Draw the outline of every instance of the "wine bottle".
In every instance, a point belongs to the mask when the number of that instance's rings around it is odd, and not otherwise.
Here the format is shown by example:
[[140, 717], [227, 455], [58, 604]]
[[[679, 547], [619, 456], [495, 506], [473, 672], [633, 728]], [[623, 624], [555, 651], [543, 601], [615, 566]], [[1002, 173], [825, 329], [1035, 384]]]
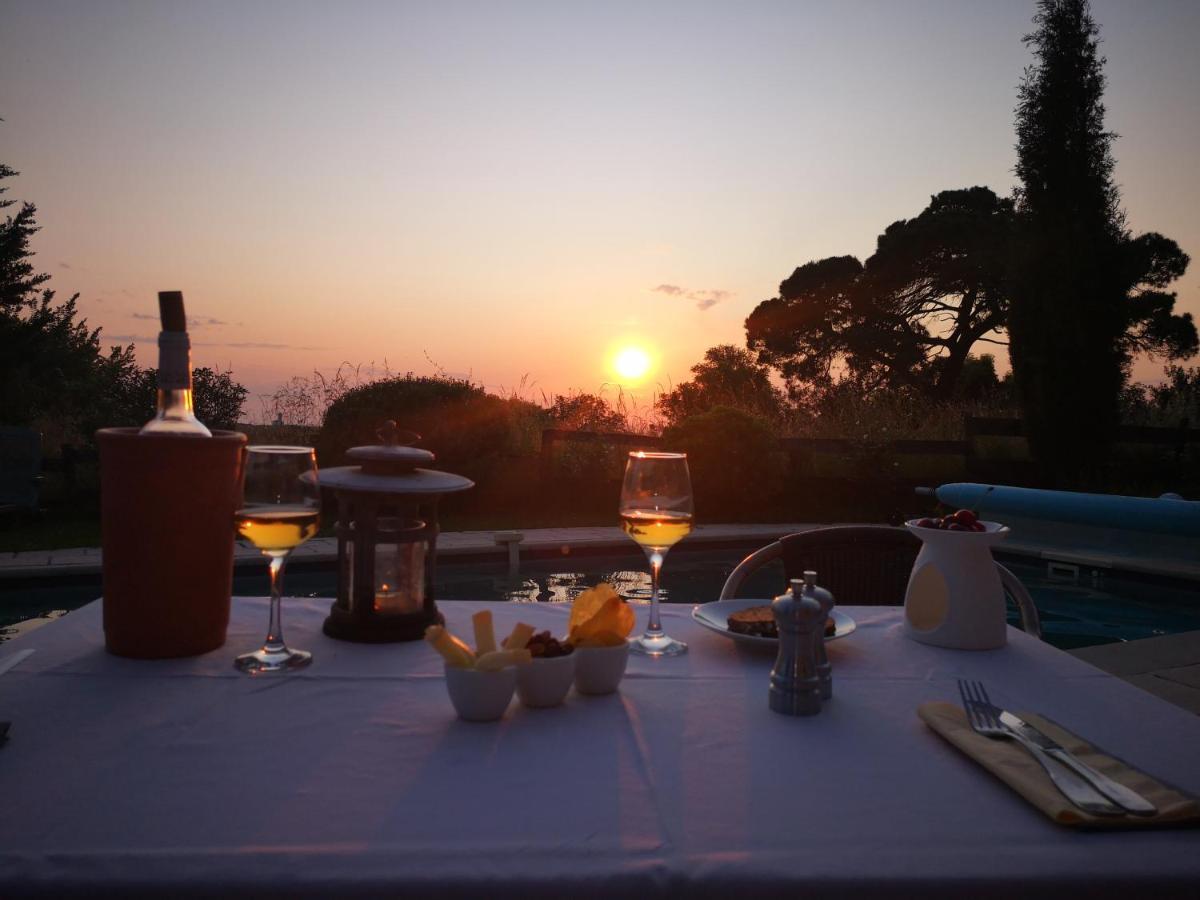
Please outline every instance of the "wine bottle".
[[210, 430], [195, 417], [193, 407], [192, 374], [190, 356], [190, 343], [187, 330], [182, 293], [178, 291], [165, 291], [158, 294], [162, 330], [158, 336], [159, 364], [157, 375], [157, 413], [141, 430], [141, 434], [163, 434], [212, 437]]

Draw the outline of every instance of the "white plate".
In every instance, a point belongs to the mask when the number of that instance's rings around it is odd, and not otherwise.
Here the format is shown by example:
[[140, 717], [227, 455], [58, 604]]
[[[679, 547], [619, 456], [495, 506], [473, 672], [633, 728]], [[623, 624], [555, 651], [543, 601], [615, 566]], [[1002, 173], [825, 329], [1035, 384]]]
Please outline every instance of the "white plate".
[[[757, 645], [775, 647], [778, 642], [777, 638], [762, 637], [730, 631], [727, 624], [728, 617], [735, 612], [754, 606], [770, 605], [771, 600], [755, 599], [734, 599], [698, 605], [693, 608], [692, 615], [696, 622], [708, 629], [740, 642]], [[833, 635], [827, 636], [825, 640], [834, 640], [852, 633], [856, 628], [856, 624], [850, 616], [835, 607], [830, 614], [835, 624], [835, 631]]]

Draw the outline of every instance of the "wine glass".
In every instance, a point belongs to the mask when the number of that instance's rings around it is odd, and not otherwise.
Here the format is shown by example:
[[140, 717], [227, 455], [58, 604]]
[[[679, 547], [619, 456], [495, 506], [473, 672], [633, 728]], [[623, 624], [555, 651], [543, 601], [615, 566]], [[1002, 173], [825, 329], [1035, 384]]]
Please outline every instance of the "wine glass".
[[309, 447], [269, 446], [249, 446], [243, 463], [242, 498], [235, 519], [238, 534], [256, 547], [268, 558], [271, 589], [269, 627], [261, 649], [236, 657], [235, 666], [240, 670], [254, 674], [282, 671], [304, 667], [311, 662], [311, 653], [288, 648], [283, 637], [280, 614], [280, 599], [284, 566], [291, 551], [315, 535], [319, 526], [319, 496], [315, 451]]
[[666, 552], [691, 532], [693, 521], [693, 499], [686, 454], [676, 453], [634, 451], [629, 453], [621, 494], [619, 513], [623, 529], [646, 553], [651, 569], [651, 595], [649, 621], [645, 633], [631, 642], [632, 651], [652, 656], [669, 656], [687, 653], [687, 645], [666, 635], [662, 628], [659, 615], [659, 575]]

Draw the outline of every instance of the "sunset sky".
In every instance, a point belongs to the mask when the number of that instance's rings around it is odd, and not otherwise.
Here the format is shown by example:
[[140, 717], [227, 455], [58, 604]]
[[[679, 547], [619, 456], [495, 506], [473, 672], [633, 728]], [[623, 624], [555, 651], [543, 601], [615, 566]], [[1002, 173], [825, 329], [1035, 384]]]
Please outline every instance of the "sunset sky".
[[[1031, 29], [1032, 0], [882, 0], [878, 2], [477, 2], [0, 2], [0, 160], [21, 171], [7, 195], [39, 205], [38, 265], [112, 342], [137, 342], [141, 363], [155, 363], [155, 291], [181, 288], [193, 318], [194, 363], [231, 368], [256, 395], [294, 375], [372, 361], [400, 372], [467, 374], [490, 389], [595, 390], [614, 380], [611, 357], [632, 343], [649, 353], [649, 384], [681, 381], [709, 345], [744, 342], [743, 320], [798, 264], [831, 254], [869, 255], [886, 224], [919, 213], [938, 190], [984, 184], [1005, 195], [1012, 188], [1014, 91], [1029, 54], [1019, 38]], [[1178, 289], [1183, 309], [1200, 315], [1200, 2], [1095, 0], [1108, 60], [1108, 127], [1119, 133], [1117, 174], [1132, 229], [1162, 231], [1197, 259]], [[1145, 363], [1136, 375], [1153, 379], [1162, 365]]]

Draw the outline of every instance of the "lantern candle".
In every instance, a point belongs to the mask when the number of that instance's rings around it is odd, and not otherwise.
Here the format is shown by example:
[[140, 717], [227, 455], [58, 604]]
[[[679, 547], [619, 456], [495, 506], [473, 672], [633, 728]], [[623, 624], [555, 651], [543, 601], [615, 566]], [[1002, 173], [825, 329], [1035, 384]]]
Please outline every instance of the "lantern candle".
[[422, 538], [425, 533], [425, 523], [421, 521], [404, 523], [393, 519], [380, 519], [379, 526], [381, 531], [394, 534], [402, 540], [382, 542], [375, 545], [375, 572], [374, 611], [382, 615], [415, 614], [421, 611], [424, 601], [426, 543]]

